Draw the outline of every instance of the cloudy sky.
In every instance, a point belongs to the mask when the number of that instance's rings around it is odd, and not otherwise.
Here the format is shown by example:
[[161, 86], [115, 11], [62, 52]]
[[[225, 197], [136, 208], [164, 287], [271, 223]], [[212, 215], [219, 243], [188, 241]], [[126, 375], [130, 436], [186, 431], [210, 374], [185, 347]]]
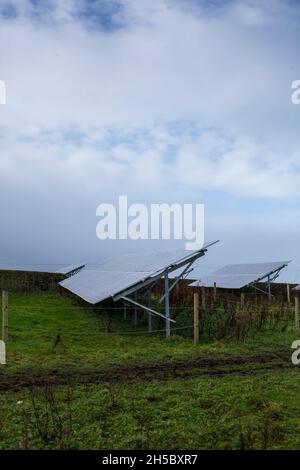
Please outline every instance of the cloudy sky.
[[1, 212], [0, 261], [16, 263], [70, 263], [78, 261], [94, 262], [108, 255], [131, 251], [185, 246], [183, 242], [101, 241], [96, 238], [96, 207], [103, 202], [116, 203], [120, 194], [128, 195], [129, 203], [204, 203], [206, 240], [220, 239], [221, 243], [210, 250], [206, 260], [206, 269], [211, 270], [229, 262], [293, 260], [287, 276], [292, 281], [300, 281], [299, 233], [300, 229], [300, 107], [291, 103], [291, 83], [300, 78], [300, 3], [290, 0], [273, 1], [134, 0], [11, 0], [0, 0], [0, 79], [6, 82], [6, 105], [0, 105], [0, 206]]

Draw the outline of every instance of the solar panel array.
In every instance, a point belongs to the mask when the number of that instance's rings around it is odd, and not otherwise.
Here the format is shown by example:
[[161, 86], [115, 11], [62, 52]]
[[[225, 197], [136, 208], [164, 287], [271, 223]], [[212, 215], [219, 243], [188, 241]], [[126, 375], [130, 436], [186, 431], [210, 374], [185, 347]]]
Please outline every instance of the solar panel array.
[[22, 265], [4, 264], [0, 264], [0, 271], [14, 271], [31, 272], [51, 274], [61, 274], [66, 275], [83, 267], [84, 267], [84, 264], [68, 265], [68, 266], [60, 264], [53, 264], [49, 265], [45, 264], [41, 265], [32, 265], [26, 264]]
[[172, 270], [177, 268], [179, 264], [187, 262], [195, 257], [204, 255], [206, 249], [214, 243], [206, 243], [201, 250], [193, 251], [180, 250], [168, 252], [160, 252], [140, 253], [129, 254], [108, 260], [102, 264], [87, 266], [78, 273], [60, 283], [60, 285], [92, 304], [97, 303], [107, 298], [112, 297], [130, 287], [134, 286], [138, 289], [145, 280], [150, 279], [163, 274], [166, 269]]
[[222, 288], [239, 289], [251, 283], [256, 282], [265, 278], [270, 274], [287, 266], [290, 261], [280, 261], [278, 262], [242, 264], [233, 264], [227, 265], [209, 275], [195, 281], [189, 286], [197, 286], [202, 285], [208, 287], [213, 287], [215, 282], [218, 287]]

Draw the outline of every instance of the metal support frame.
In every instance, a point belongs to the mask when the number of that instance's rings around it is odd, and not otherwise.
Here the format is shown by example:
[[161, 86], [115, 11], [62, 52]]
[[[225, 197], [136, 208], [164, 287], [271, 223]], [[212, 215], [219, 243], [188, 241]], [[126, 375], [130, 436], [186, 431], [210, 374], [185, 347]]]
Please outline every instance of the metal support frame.
[[[134, 312], [134, 325], [137, 326], [138, 322], [138, 313], [137, 308], [135, 305]], [[137, 291], [135, 291], [134, 295], [134, 299], [137, 304]]]
[[[251, 285], [255, 289], [263, 293], [268, 295], [269, 301], [274, 296], [271, 292], [271, 283], [279, 276], [280, 272], [283, 268], [287, 266], [288, 265], [283, 265], [278, 269], [269, 273], [263, 277], [249, 284], [250, 287]], [[262, 289], [258, 288], [255, 284], [259, 282], [264, 282], [264, 279], [266, 279], [267, 285], [267, 292]]]
[[165, 292], [164, 296], [165, 300], [165, 315], [167, 320], [166, 321], [166, 337], [170, 337], [171, 332], [170, 325], [170, 314], [169, 295], [169, 284], [168, 271], [166, 270], [164, 274], [164, 284]]
[[269, 275], [267, 279], [268, 291], [268, 297], [270, 301], [271, 299], [271, 295], [272, 297], [271, 292], [271, 284], [270, 277]]
[[153, 314], [161, 317], [164, 319], [169, 321], [170, 322], [176, 323], [175, 320], [174, 320], [170, 318], [169, 319], [164, 315], [157, 311], [144, 305], [139, 303], [128, 297], [124, 296], [122, 299], [127, 302], [132, 304], [145, 310], [152, 313]]
[[[181, 279], [183, 279], [183, 277], [193, 271], [193, 267], [192, 269], [189, 269], [194, 262], [194, 260], [191, 262], [190, 262], [182, 272], [181, 274], [176, 277], [174, 282], [173, 283], [169, 288], [168, 292], [170, 293], [176, 286]], [[165, 299], [165, 295], [167, 294], [164, 294], [159, 300], [160, 303]]]
[[[205, 255], [207, 248], [204, 248], [196, 253], [170, 265], [163, 270], [153, 274], [151, 277], [147, 277], [143, 280], [131, 286], [112, 297], [114, 301], [121, 300], [131, 303], [136, 307], [140, 307], [148, 312], [148, 331], [152, 331], [152, 314], [162, 317], [166, 320], [166, 337], [169, 337], [171, 333], [171, 322], [175, 323], [177, 322], [170, 317], [170, 309], [169, 294], [171, 291], [177, 284], [181, 278], [188, 273], [191, 266], [197, 259]], [[151, 291], [153, 287], [163, 276], [164, 278], [164, 294], [160, 300], [161, 301], [165, 300], [165, 315], [152, 309], [151, 302]], [[148, 308], [137, 301], [137, 291], [148, 286], [150, 286], [146, 293], [149, 295], [148, 300]], [[176, 278], [173, 284], [169, 288], [169, 273], [177, 270], [183, 267], [184, 269]], [[131, 299], [128, 295], [132, 294], [133, 292], [135, 296], [135, 300]], [[218, 242], [218, 241], [211, 243], [212, 245]], [[134, 323], [137, 324], [137, 318]]]
[[[175, 271], [188, 264], [192, 265], [197, 259], [205, 255], [208, 247], [206, 247], [194, 254], [189, 257], [186, 257], [182, 260], [170, 265], [163, 270], [154, 273], [151, 277], [147, 277], [143, 280], [136, 283], [122, 291], [121, 291], [113, 296], [113, 300], [116, 301], [134, 292], [150, 285], [154, 283], [158, 280], [161, 279], [166, 269], [167, 269], [169, 273]], [[211, 243], [209, 246], [216, 244], [219, 240]]]
[[250, 285], [256, 290], [263, 293], [264, 294], [268, 295], [268, 292], [264, 290], [259, 288], [253, 284]]

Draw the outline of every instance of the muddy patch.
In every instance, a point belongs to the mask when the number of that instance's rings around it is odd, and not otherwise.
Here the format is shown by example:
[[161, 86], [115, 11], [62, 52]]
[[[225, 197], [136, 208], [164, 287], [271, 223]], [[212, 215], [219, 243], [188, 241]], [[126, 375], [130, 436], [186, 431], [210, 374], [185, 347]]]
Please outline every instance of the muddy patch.
[[56, 385], [94, 385], [106, 383], [116, 383], [140, 381], [163, 381], [176, 379], [181, 380], [203, 376], [220, 377], [233, 374], [246, 375], [272, 370], [288, 369], [292, 367], [289, 355], [286, 350], [279, 350], [273, 353], [244, 356], [229, 356], [215, 359], [205, 358], [184, 359], [173, 361], [163, 361], [144, 364], [131, 363], [126, 365], [108, 368], [70, 369], [56, 369], [44, 371], [30, 370], [23, 370], [16, 373], [10, 373], [0, 372], [0, 391], [17, 391], [23, 388], [32, 387], [41, 387], [49, 383]]

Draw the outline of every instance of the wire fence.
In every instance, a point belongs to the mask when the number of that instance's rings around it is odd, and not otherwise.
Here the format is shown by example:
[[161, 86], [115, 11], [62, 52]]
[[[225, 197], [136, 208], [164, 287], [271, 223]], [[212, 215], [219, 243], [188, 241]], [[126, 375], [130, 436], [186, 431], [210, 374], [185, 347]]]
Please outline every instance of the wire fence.
[[[233, 300], [227, 298], [225, 302], [221, 298], [213, 299], [205, 299], [205, 305], [201, 305], [201, 297], [199, 297], [199, 329], [200, 337], [210, 340], [231, 339], [241, 341], [252, 336], [259, 331], [285, 331], [294, 326], [295, 316], [295, 307], [287, 302], [273, 301], [265, 301], [256, 303], [251, 300], [242, 298]], [[10, 305], [11, 314], [17, 313], [27, 315], [32, 315], [37, 319], [41, 315], [41, 322], [48, 316], [59, 312], [59, 317], [64, 313], [73, 315], [76, 320], [76, 313], [85, 314], [91, 314], [96, 320], [94, 327], [93, 335], [102, 334], [121, 336], [132, 336], [159, 335], [165, 333], [165, 320], [142, 310], [140, 307], [118, 305], [114, 306], [108, 305], [104, 306], [62, 305], [55, 305], [58, 299], [54, 298], [53, 304], [41, 304], [33, 306], [15, 303], [13, 296]], [[193, 298], [180, 305], [174, 305], [170, 310], [171, 317], [177, 322], [171, 325], [171, 334], [191, 338], [195, 326], [193, 322], [194, 309]], [[163, 313], [163, 306], [158, 303], [158, 295], [152, 299], [152, 308]], [[75, 328], [74, 337], [90, 335], [90, 331], [82, 330], [79, 334]], [[152, 325], [149, 329], [149, 317], [151, 317]], [[73, 335], [71, 327], [69, 333]]]
[[[200, 319], [199, 323], [200, 335], [209, 339], [235, 338], [240, 340], [250, 336], [257, 331], [275, 330], [284, 331], [293, 326], [295, 319], [294, 299], [297, 294], [290, 289], [289, 294], [289, 300], [286, 286], [272, 288], [274, 295], [270, 301], [265, 293], [246, 289], [241, 292], [225, 292], [221, 289], [205, 288], [203, 297], [201, 288], [192, 288], [188, 286], [189, 281], [185, 281], [181, 285], [177, 285], [170, 294], [170, 310], [171, 316], [176, 322], [171, 328], [172, 333], [190, 337], [193, 332], [193, 296], [195, 292], [199, 292], [199, 305]], [[106, 301], [101, 305], [89, 305], [77, 300], [73, 295], [69, 295], [58, 286], [57, 281], [61, 279], [52, 275], [37, 275], [29, 274], [26, 278], [23, 273], [16, 277], [16, 273], [5, 278], [0, 274], [0, 289], [4, 289], [12, 293], [45, 295], [47, 301], [30, 302], [26, 303], [20, 302], [20, 298], [10, 295], [10, 308], [12, 312], [30, 313], [38, 315], [43, 312], [51, 314], [57, 312], [81, 312], [98, 316], [101, 329], [97, 328], [97, 332], [112, 335], [148, 335], [165, 333], [165, 320], [157, 317], [141, 310], [140, 306], [124, 305], [120, 301], [115, 304], [111, 301]], [[164, 315], [164, 303], [159, 301], [163, 293], [162, 287], [158, 284], [153, 290], [151, 296], [151, 308]], [[143, 292], [139, 292], [139, 298], [142, 304], [148, 306], [148, 299]], [[153, 327], [149, 329], [147, 324], [150, 314]]]

